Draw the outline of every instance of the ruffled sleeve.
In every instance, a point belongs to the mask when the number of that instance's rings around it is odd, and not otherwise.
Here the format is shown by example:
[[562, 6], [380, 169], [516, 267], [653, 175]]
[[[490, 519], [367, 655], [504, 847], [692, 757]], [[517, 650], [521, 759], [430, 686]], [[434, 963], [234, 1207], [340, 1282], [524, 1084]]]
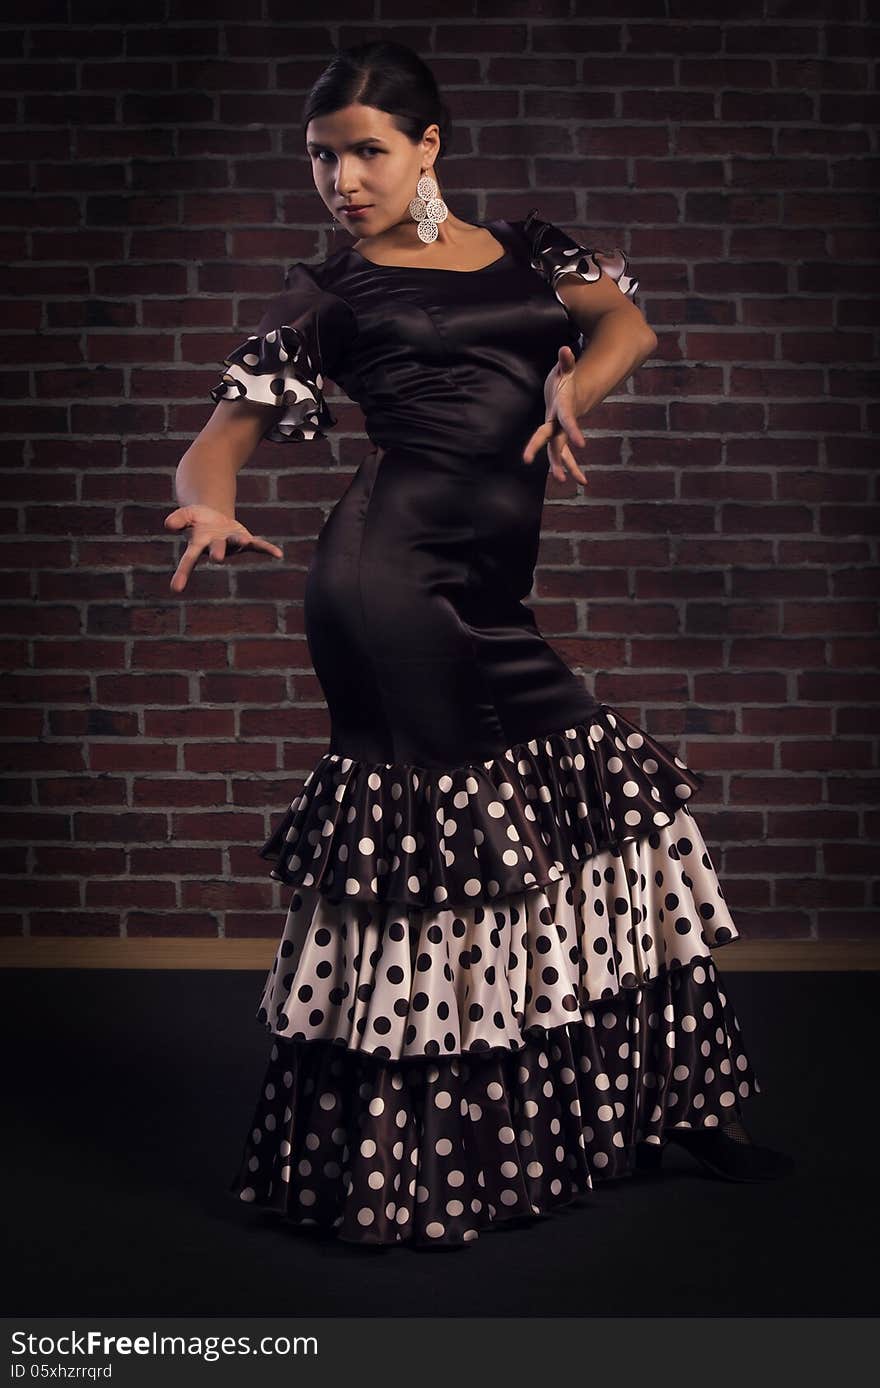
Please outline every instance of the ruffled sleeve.
[[354, 311], [347, 302], [321, 287], [307, 266], [296, 262], [285, 274], [285, 290], [269, 303], [254, 334], [229, 353], [222, 363], [226, 368], [219, 382], [209, 392], [215, 402], [246, 398], [259, 403], [280, 406], [280, 413], [262, 437], [275, 442], [321, 439], [338, 422], [329, 409], [324, 396], [325, 377], [335, 381], [335, 372], [341, 370], [347, 348], [357, 330]]
[[605, 250], [586, 247], [573, 240], [566, 232], [537, 216], [537, 209], [533, 209], [521, 226], [528, 239], [529, 255], [532, 268], [543, 276], [560, 301], [564, 303], [558, 291], [558, 284], [563, 276], [573, 274], [588, 283], [597, 280], [603, 272], [615, 281], [623, 294], [632, 299], [639, 286], [639, 281], [630, 275], [627, 257], [621, 249]]

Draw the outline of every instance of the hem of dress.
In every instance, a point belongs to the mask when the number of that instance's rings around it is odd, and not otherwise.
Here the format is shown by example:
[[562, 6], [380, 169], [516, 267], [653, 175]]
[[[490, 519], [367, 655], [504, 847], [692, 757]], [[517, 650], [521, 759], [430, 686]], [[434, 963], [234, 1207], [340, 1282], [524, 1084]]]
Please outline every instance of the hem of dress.
[[[551, 1220], [560, 1210], [583, 1203], [583, 1208], [594, 1207], [601, 1202], [601, 1194], [595, 1190], [596, 1185], [608, 1186], [620, 1181], [630, 1181], [636, 1178], [655, 1179], [654, 1173], [638, 1171], [636, 1164], [638, 1146], [660, 1146], [659, 1140], [648, 1137], [638, 1144], [630, 1144], [624, 1149], [625, 1165], [622, 1169], [606, 1172], [601, 1167], [591, 1167], [590, 1184], [582, 1185], [563, 1198], [531, 1211], [507, 1214], [499, 1209], [470, 1237], [428, 1239], [410, 1238], [381, 1239], [344, 1234], [331, 1222], [322, 1222], [307, 1218], [295, 1219], [265, 1201], [243, 1202], [240, 1197], [241, 1186], [235, 1181], [223, 1189], [223, 1195], [239, 1207], [243, 1204], [265, 1216], [266, 1225], [328, 1242], [345, 1244], [352, 1247], [386, 1250], [402, 1248], [415, 1252], [431, 1249], [458, 1249], [477, 1242], [484, 1234], [504, 1231], [521, 1226], [525, 1229], [542, 1220]], [[688, 1131], [716, 1131], [718, 1125], [695, 1122], [688, 1125]], [[754, 1095], [738, 1099], [737, 1109]], [[674, 1132], [676, 1125], [670, 1125], [669, 1131]], [[593, 1197], [592, 1201], [585, 1201], [584, 1197]]]

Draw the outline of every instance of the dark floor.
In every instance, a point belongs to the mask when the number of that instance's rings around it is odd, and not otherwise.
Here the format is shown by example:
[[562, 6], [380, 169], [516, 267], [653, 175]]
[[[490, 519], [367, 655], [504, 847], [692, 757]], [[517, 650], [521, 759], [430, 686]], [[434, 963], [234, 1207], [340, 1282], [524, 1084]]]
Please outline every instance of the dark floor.
[[254, 1018], [265, 975], [256, 972], [9, 970], [0, 975], [7, 1083], [5, 1314], [531, 1316], [857, 1316], [877, 1313], [873, 1279], [864, 1277], [876, 1250], [876, 978], [871, 973], [724, 973], [724, 950], [715, 953], [763, 1091], [743, 1106], [754, 1139], [789, 1151], [800, 1162], [796, 1176], [781, 1184], [741, 1185], [709, 1178], [679, 1148], [661, 1174], [602, 1184], [550, 1217], [491, 1230], [459, 1249], [364, 1249], [285, 1228], [227, 1195], [253, 1109], [271, 1041]]

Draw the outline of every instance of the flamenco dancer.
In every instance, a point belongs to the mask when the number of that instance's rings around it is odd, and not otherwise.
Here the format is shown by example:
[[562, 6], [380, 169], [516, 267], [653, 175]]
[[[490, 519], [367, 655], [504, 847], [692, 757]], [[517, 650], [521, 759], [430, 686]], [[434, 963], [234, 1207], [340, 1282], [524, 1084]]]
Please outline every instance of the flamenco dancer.
[[740, 1106], [759, 1086], [711, 952], [739, 935], [689, 803], [705, 778], [617, 709], [597, 700], [543, 638], [529, 607], [548, 472], [582, 482], [583, 419], [651, 354], [658, 341], [633, 300], [638, 286], [623, 251], [586, 248], [538, 215], [471, 223], [456, 216], [439, 192], [436, 165], [448, 136], [448, 115], [430, 70], [409, 47], [382, 41], [339, 52], [313, 85], [302, 114], [315, 186], [326, 209], [357, 237], [318, 264], [294, 263], [253, 334], [226, 356], [211, 418], [179, 464], [169, 529], [187, 531], [188, 545], [170, 585], [179, 594], [199, 559], [248, 549], [280, 558], [281, 550], [235, 518], [235, 476], [263, 438], [286, 444], [323, 438], [336, 422], [322, 394], [328, 377], [362, 408], [372, 447], [322, 527], [304, 589], [307, 643], [331, 715], [331, 740], [260, 853], [292, 896], [257, 1016], [271, 1038], [269, 1061], [230, 1193], [297, 1225], [316, 1225], [354, 1244], [446, 1246], [470, 1242], [499, 1221], [544, 1215], [603, 1181], [658, 1167], [669, 1142], [681, 1145], [717, 1178], [766, 1181], [789, 1172], [792, 1159], [750, 1141]]

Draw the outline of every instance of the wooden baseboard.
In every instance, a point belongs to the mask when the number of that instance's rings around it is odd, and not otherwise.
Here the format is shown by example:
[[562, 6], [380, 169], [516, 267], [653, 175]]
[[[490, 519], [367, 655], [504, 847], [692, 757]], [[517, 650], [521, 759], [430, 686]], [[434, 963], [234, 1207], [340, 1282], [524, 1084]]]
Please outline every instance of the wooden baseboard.
[[[198, 939], [180, 938], [80, 939], [55, 937], [0, 939], [0, 968], [59, 969], [132, 969], [269, 970], [277, 947], [277, 939]], [[880, 969], [880, 940], [824, 941], [800, 940], [746, 940], [742, 937], [711, 952], [721, 972], [775, 971], [863, 971]]]

